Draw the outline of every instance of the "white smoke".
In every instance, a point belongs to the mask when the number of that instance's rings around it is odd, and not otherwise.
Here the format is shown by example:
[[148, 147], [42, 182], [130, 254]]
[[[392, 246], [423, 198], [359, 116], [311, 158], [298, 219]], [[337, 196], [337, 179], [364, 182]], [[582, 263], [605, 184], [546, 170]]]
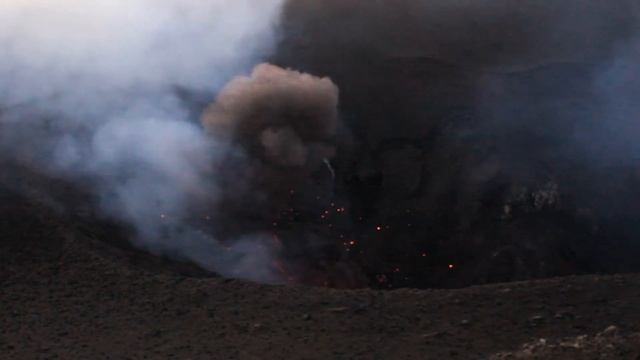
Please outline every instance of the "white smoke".
[[[161, 2], [152, 0], [56, 0], [4, 0], [0, 6], [0, 42], [4, 48], [1, 69], [4, 80], [11, 80], [19, 88], [5, 89], [3, 98], [18, 101], [59, 92], [62, 85], [66, 93], [80, 93], [81, 87], [70, 87], [68, 81], [78, 82], [91, 81], [89, 85], [125, 89], [133, 86], [145, 88], [180, 85], [209, 89], [224, 80], [230, 71], [249, 64], [256, 50], [267, 50], [273, 40], [273, 30], [280, 8], [280, 0], [166, 0]], [[103, 81], [100, 85], [95, 83], [96, 77]]]
[[5, 0], [0, 4], [0, 46], [3, 50], [0, 60], [0, 154], [75, 179], [89, 179], [102, 200], [103, 207], [109, 214], [133, 225], [137, 231], [139, 245], [155, 252], [185, 257], [222, 274], [268, 281], [276, 280], [268, 271], [268, 251], [248, 240], [244, 240], [231, 247], [224, 247], [203, 233], [184, 224], [191, 199], [208, 199], [216, 196], [213, 168], [220, 145], [216, 144], [189, 115], [191, 110], [177, 94], [177, 88], [213, 95], [231, 76], [248, 69], [273, 47], [283, 0]]

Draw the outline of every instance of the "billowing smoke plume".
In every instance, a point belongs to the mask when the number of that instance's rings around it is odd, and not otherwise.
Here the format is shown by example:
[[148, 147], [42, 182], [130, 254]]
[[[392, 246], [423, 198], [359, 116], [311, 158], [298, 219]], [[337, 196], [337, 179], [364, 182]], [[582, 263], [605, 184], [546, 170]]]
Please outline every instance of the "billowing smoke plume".
[[[338, 88], [330, 79], [317, 77], [267, 64], [256, 66], [249, 77], [238, 77], [232, 80], [220, 91], [215, 102], [208, 107], [202, 118], [202, 122], [212, 137], [245, 155], [242, 159], [232, 155], [222, 161], [223, 167], [237, 176], [225, 178], [232, 179], [225, 187], [225, 191], [219, 198], [226, 215], [238, 223], [242, 218], [252, 219], [250, 223], [238, 230], [229, 229], [230, 233], [242, 232], [253, 226], [279, 226], [279, 215], [284, 211], [291, 213], [321, 210], [320, 194], [327, 201], [331, 195], [333, 184], [330, 161], [336, 152], [335, 145], [338, 126]], [[298, 246], [306, 244], [311, 236], [298, 234], [296, 241]]]
[[215, 103], [210, 106], [203, 118], [204, 125], [214, 136], [226, 137], [243, 145], [256, 157], [271, 165], [286, 168], [316, 167], [326, 158], [333, 156], [334, 149], [331, 142], [337, 127], [338, 88], [329, 78], [320, 78], [266, 64], [262, 64], [256, 67], [250, 77], [240, 77], [233, 80], [222, 89]]
[[[2, 161], [16, 161], [90, 186], [98, 194], [102, 207], [111, 216], [134, 226], [138, 245], [154, 252], [187, 258], [207, 268], [224, 274], [275, 282], [278, 278], [270, 272], [270, 253], [260, 245], [260, 235], [252, 234], [225, 246], [206, 234], [201, 226], [192, 226], [195, 208], [216, 198], [219, 190], [217, 161], [225, 146], [208, 136], [192, 114], [200, 111], [201, 98], [211, 98], [218, 88], [236, 73], [247, 70], [270, 51], [276, 39], [276, 28], [282, 4], [282, 0], [94, 0], [7, 0], [0, 3], [0, 46], [3, 50], [0, 60], [0, 142]], [[266, 142], [274, 143], [271, 156], [278, 156], [278, 146], [284, 146], [287, 131], [264, 136]], [[196, 214], [204, 219], [209, 214]]]

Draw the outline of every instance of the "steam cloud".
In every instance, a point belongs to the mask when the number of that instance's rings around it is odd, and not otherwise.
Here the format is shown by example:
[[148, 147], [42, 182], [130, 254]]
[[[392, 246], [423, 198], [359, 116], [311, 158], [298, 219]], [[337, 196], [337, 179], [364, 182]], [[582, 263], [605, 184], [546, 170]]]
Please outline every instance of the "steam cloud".
[[[9, 0], [0, 3], [0, 46], [3, 50], [0, 66], [0, 155], [7, 161], [15, 161], [92, 186], [99, 196], [102, 207], [109, 215], [133, 225], [137, 232], [137, 244], [156, 253], [185, 257], [221, 274], [267, 281], [278, 281], [277, 276], [270, 272], [271, 253], [262, 247], [259, 234], [250, 234], [224, 246], [189, 221], [198, 203], [213, 202], [221, 190], [216, 166], [220, 154], [226, 153], [225, 145], [209, 137], [193, 117], [194, 102], [185, 101], [180, 89], [187, 89], [189, 94], [211, 95], [234, 74], [245, 70], [270, 51], [275, 41], [282, 0], [171, 0], [159, 2], [152, 0]], [[291, 133], [287, 131], [263, 135], [273, 157], [278, 157]], [[288, 158], [285, 162], [301, 160]]]

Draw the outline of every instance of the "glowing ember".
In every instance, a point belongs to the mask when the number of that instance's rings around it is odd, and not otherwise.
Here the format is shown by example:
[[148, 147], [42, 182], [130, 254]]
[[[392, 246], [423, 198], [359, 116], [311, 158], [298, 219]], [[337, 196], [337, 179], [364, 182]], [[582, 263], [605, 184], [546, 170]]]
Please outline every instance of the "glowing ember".
[[283, 245], [282, 241], [278, 235], [278, 234], [273, 233], [275, 234], [272, 234], [272, 239], [274, 244], [279, 248], [283, 247]]
[[283, 264], [279, 261], [275, 260], [276, 261], [273, 261], [272, 265], [281, 273], [288, 283], [292, 283], [296, 280], [291, 276], [289, 275], [286, 269]]

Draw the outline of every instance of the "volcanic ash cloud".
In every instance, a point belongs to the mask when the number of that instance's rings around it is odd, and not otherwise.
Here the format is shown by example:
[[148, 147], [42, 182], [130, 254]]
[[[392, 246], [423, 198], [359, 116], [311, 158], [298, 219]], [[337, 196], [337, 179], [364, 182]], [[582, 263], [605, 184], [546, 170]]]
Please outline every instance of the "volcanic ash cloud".
[[[335, 154], [338, 141], [338, 106], [339, 90], [332, 80], [268, 64], [260, 64], [247, 76], [236, 77], [220, 90], [215, 101], [205, 111], [202, 117], [203, 125], [215, 143], [230, 151], [216, 167], [219, 171], [219, 195], [216, 214], [222, 238], [234, 239], [266, 233], [276, 238], [278, 245], [272, 252], [278, 254], [278, 262], [286, 269], [297, 268], [296, 259], [303, 254], [314, 254], [325, 241], [312, 224], [305, 223], [304, 229], [296, 228], [289, 216], [297, 216], [307, 222], [332, 197], [335, 185], [330, 160]], [[282, 224], [289, 224], [275, 234], [271, 233]]]
[[213, 137], [240, 145], [251, 157], [256, 158], [268, 166], [289, 169], [312, 169], [321, 164], [324, 159], [332, 157], [335, 151], [332, 141], [337, 125], [338, 87], [329, 79], [282, 68], [269, 64], [257, 65], [249, 77], [236, 77], [222, 89], [214, 103], [209, 106], [202, 118], [203, 124]]

